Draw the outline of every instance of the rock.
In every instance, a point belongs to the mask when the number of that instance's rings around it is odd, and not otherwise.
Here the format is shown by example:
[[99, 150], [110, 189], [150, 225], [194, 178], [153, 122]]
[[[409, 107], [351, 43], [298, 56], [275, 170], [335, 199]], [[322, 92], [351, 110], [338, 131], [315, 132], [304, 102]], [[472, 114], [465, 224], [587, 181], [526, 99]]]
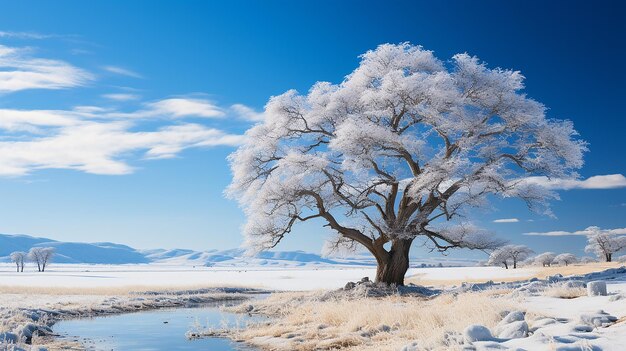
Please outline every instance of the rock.
[[584, 314], [580, 316], [580, 321], [585, 324], [595, 327], [605, 327], [614, 323], [618, 320], [618, 318], [607, 313], [601, 310], [597, 312], [590, 314]]
[[622, 294], [616, 294], [618, 295], [614, 295], [610, 297], [609, 296], [609, 301], [612, 302], [613, 302], [626, 299], [626, 295]]
[[498, 334], [498, 338], [507, 339], [523, 338], [528, 336], [529, 327], [527, 323], [523, 320], [519, 321], [515, 321], [500, 327]]
[[1, 332], [0, 335], [0, 342], [11, 343], [15, 344], [16, 343], [19, 341], [19, 337], [16, 334], [8, 332]]
[[478, 341], [489, 341], [494, 339], [489, 329], [482, 325], [469, 325], [464, 331], [463, 335], [466, 342], [470, 343]]
[[363, 283], [370, 282], [370, 281], [369, 277], [363, 277], [360, 281], [360, 283]]
[[354, 288], [355, 288], [356, 284], [353, 282], [349, 282], [344, 286], [344, 290], [350, 290]]
[[536, 277], [534, 277], [528, 280], [530, 282], [535, 282], [540, 280]]
[[602, 281], [593, 281], [588, 283], [587, 288], [588, 296], [607, 296], [607, 291], [606, 282]]
[[523, 312], [519, 311], [513, 311], [509, 313], [500, 321], [499, 325], [508, 324], [517, 321], [524, 321], [525, 319], [525, 315]]

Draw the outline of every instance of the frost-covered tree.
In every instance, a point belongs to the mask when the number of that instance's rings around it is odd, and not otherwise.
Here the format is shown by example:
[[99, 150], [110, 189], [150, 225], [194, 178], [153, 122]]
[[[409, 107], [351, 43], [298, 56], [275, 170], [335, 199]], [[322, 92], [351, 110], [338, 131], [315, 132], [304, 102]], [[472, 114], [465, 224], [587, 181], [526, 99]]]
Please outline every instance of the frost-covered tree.
[[55, 249], [52, 247], [34, 247], [29, 250], [28, 257], [29, 259], [37, 264], [38, 270], [40, 272], [44, 272], [46, 267], [49, 263], [53, 257]]
[[585, 252], [593, 253], [607, 262], [612, 262], [612, 255], [626, 248], [626, 236], [619, 236], [603, 231], [597, 227], [591, 227], [586, 230], [590, 230], [592, 234], [588, 236], [588, 244], [585, 248]]
[[503, 249], [504, 247], [500, 248], [498, 248], [492, 251], [487, 262], [488, 265], [503, 265], [507, 270], [509, 267], [509, 265], [511, 261], [511, 258], [509, 254]]
[[513, 263], [513, 268], [517, 268], [518, 264], [528, 258], [533, 252], [531, 249], [524, 245], [505, 245], [493, 251], [491, 254], [488, 262], [491, 264], [502, 264], [507, 270], [509, 263]]
[[15, 251], [10, 254], [10, 258], [12, 262], [16, 264], [17, 273], [18, 272], [23, 272], [24, 267], [24, 263], [27, 256], [27, 253], [19, 251]]
[[567, 266], [572, 263], [576, 263], [578, 260], [576, 256], [570, 253], [563, 253], [558, 255], [554, 258], [554, 262]]
[[540, 264], [544, 267], [550, 267], [551, 265], [555, 260], [556, 255], [552, 252], [545, 252], [535, 257], [534, 261], [536, 264]]
[[414, 240], [419, 239], [432, 250], [444, 251], [454, 248], [491, 250], [503, 243], [462, 219], [468, 208], [484, 205], [490, 195], [522, 198], [532, 209], [545, 211], [547, 201], [556, 195], [537, 185], [523, 180], [528, 176], [572, 177], [581, 165], [585, 143], [577, 139], [571, 122], [545, 118], [546, 107], [522, 93], [524, 77], [517, 71], [489, 68], [475, 57], [465, 54], [455, 55], [449, 63], [437, 59], [432, 52], [406, 43], [398, 45], [385, 44], [362, 55], [360, 65], [339, 84], [318, 81], [305, 96], [291, 90], [270, 99], [264, 110], [265, 120], [247, 131], [246, 143], [230, 156], [233, 179], [226, 193], [240, 202], [247, 216], [244, 232], [248, 248], [256, 251], [274, 248], [298, 222], [318, 220], [337, 234], [329, 247], [361, 245], [377, 259], [376, 281], [401, 285], [409, 263], [409, 251]]

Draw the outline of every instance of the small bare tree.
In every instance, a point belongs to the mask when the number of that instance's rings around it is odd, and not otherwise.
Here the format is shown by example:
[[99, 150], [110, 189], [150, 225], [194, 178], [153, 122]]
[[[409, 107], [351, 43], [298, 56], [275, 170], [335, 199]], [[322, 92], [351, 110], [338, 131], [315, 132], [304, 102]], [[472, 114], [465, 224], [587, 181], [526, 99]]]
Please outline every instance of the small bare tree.
[[618, 252], [626, 248], [626, 236], [618, 236], [609, 232], [604, 231], [597, 227], [591, 227], [586, 230], [591, 230], [592, 234], [588, 236], [588, 244], [585, 248], [585, 252], [590, 252], [596, 254], [599, 258], [603, 258], [607, 262], [611, 262], [613, 254]]
[[574, 255], [570, 253], [563, 253], [558, 255], [554, 258], [554, 262], [561, 263], [567, 266], [572, 263], [574, 263], [578, 261], [577, 257]]
[[540, 264], [544, 267], [550, 267], [552, 263], [553, 263], [556, 256], [553, 252], [545, 252], [535, 257], [535, 263]]
[[10, 255], [11, 261], [15, 263], [17, 272], [23, 272], [25, 258], [26, 260], [27, 253], [19, 251], [15, 251], [17, 252], [12, 252]]
[[518, 263], [528, 258], [533, 252], [531, 249], [524, 245], [507, 245], [497, 249], [493, 251], [488, 262], [490, 264], [502, 264], [508, 269], [509, 263], [512, 263], [514, 269], [517, 268]]
[[504, 247], [496, 249], [492, 252], [487, 263], [487, 264], [492, 265], [498, 265], [502, 264], [508, 270], [511, 258], [504, 249]]
[[50, 247], [34, 247], [36, 248], [31, 248], [28, 254], [28, 258], [37, 264], [39, 272], [44, 272], [46, 267], [51, 260], [54, 254], [54, 248]]

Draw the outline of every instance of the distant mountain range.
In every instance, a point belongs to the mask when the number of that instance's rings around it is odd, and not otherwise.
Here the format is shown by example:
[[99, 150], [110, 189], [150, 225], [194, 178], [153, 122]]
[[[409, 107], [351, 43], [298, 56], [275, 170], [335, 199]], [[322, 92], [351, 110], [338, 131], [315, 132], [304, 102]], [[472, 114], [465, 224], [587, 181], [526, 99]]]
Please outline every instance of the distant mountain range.
[[[0, 262], [10, 262], [9, 256], [11, 252], [18, 251], [26, 252], [33, 247], [54, 247], [56, 251], [53, 261], [57, 263], [110, 264], [134, 264], [151, 263], [158, 264], [230, 267], [260, 266], [277, 267], [321, 266], [332, 265], [375, 265], [375, 260], [368, 255], [358, 255], [348, 258], [325, 258], [317, 254], [300, 251], [273, 251], [263, 252], [253, 257], [246, 256], [243, 249], [217, 250], [198, 251], [186, 249], [164, 249], [140, 250], [124, 245], [106, 242], [91, 243], [63, 242], [45, 238], [34, 237], [26, 235], [16, 235], [0, 234]], [[477, 261], [471, 260], [446, 260], [446, 265], [474, 265]], [[440, 261], [434, 259], [414, 261], [414, 264], [436, 264]]]

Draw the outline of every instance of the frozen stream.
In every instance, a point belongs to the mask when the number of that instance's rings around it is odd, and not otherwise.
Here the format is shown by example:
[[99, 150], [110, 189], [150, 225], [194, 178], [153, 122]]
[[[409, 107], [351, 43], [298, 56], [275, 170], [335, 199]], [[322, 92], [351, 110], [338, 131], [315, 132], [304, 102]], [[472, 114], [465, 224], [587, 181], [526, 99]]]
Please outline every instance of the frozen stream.
[[185, 333], [198, 327], [220, 328], [226, 326], [245, 326], [248, 316], [221, 312], [216, 305], [189, 308], [175, 308], [122, 314], [116, 315], [61, 321], [56, 323], [53, 328], [55, 332], [65, 338], [82, 342], [88, 350], [140, 350], [144, 351], [167, 350], [209, 350], [214, 351], [237, 350], [254, 350], [243, 345], [224, 338], [209, 338], [189, 340], [185, 337]]

